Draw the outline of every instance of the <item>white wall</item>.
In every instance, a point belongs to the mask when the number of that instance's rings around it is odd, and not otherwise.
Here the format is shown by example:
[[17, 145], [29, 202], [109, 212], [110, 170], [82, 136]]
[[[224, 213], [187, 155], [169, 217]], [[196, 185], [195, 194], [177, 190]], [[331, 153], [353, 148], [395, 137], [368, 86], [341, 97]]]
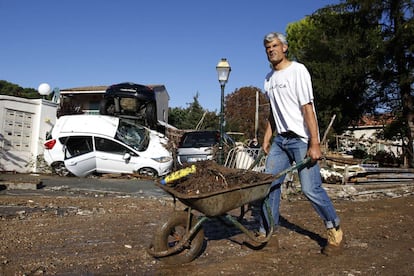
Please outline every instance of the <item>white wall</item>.
[[0, 171], [14, 171], [22, 173], [38, 172], [36, 160], [38, 155], [43, 154], [43, 145], [45, 141], [46, 133], [54, 124], [56, 120], [56, 116], [57, 104], [53, 102], [41, 99], [28, 99], [4, 95], [0, 95]]

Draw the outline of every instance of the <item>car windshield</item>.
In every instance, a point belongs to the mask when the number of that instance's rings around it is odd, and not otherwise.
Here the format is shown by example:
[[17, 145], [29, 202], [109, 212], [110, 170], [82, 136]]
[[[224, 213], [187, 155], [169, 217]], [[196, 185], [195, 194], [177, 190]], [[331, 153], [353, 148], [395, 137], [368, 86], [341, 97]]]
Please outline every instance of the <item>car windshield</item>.
[[194, 132], [190, 133], [186, 133], [182, 140], [181, 147], [185, 148], [198, 147], [205, 147], [214, 146], [218, 141], [218, 137], [216, 133], [214, 132]]
[[121, 119], [116, 133], [115, 139], [116, 139], [135, 149], [136, 150], [141, 151], [145, 150], [148, 146], [149, 142], [149, 136], [148, 131], [144, 127], [132, 124], [122, 120]]

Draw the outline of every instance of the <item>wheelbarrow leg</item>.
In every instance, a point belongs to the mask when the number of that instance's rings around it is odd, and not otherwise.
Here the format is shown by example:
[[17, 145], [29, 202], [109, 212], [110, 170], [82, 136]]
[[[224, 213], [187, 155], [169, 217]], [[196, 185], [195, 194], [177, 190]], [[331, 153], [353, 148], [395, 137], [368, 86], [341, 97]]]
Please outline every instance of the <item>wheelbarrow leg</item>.
[[261, 238], [256, 236], [253, 232], [248, 229], [236, 219], [232, 216], [227, 214], [225, 219], [227, 219], [231, 222], [239, 229], [248, 236], [248, 238], [252, 240], [257, 243], [262, 244], [267, 243], [271, 238], [273, 233], [274, 227], [274, 222], [270, 206], [267, 199], [266, 200], [265, 198], [264, 203], [266, 207], [267, 214], [269, 218], [270, 222], [270, 228], [265, 238]]
[[238, 218], [238, 221], [241, 221], [244, 217], [246, 213], [246, 210], [245, 205], [242, 205], [240, 208], [240, 214]]

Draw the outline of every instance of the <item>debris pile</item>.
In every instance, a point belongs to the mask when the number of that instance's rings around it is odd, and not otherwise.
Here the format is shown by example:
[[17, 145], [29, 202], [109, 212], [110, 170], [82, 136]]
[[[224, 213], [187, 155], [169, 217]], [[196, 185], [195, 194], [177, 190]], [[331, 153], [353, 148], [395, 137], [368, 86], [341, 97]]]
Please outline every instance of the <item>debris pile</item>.
[[341, 184], [343, 181], [343, 174], [340, 173], [334, 170], [333, 170], [326, 168], [321, 168], [320, 171], [320, 173], [324, 183], [333, 184]]
[[169, 184], [172, 187], [177, 191], [181, 193], [190, 195], [192, 194], [209, 193], [229, 189], [240, 186], [240, 187], [247, 186], [250, 184], [267, 181], [273, 181], [273, 175], [251, 171], [224, 167], [217, 164], [216, 162], [208, 160], [209, 161], [201, 161], [196, 163], [196, 172], [179, 179]]

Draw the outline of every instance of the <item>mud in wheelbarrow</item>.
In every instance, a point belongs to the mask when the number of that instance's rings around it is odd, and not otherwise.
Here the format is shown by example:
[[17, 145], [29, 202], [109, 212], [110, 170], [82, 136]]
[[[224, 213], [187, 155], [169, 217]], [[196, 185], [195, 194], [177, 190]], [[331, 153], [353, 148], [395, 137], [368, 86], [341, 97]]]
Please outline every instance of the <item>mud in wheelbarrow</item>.
[[[273, 232], [273, 217], [269, 208], [266, 197], [269, 191], [273, 180], [285, 174], [306, 164], [310, 159], [305, 160], [283, 171], [275, 176], [271, 175], [264, 181], [237, 185], [230, 188], [208, 193], [192, 194], [188, 194], [180, 192], [171, 187], [156, 183], [156, 185], [173, 196], [188, 207], [186, 210], [173, 212], [166, 222], [162, 224], [154, 234], [154, 238], [152, 243], [148, 249], [149, 254], [168, 264], [180, 264], [190, 262], [196, 258], [201, 252], [204, 242], [204, 232], [202, 224], [210, 219], [219, 218], [223, 221], [227, 221], [231, 223], [244, 233], [255, 245], [264, 245], [270, 240]], [[226, 213], [247, 204], [264, 198], [270, 227], [265, 238], [259, 237], [249, 230], [234, 217]], [[196, 210], [203, 214], [202, 216], [196, 216], [192, 210]]]

